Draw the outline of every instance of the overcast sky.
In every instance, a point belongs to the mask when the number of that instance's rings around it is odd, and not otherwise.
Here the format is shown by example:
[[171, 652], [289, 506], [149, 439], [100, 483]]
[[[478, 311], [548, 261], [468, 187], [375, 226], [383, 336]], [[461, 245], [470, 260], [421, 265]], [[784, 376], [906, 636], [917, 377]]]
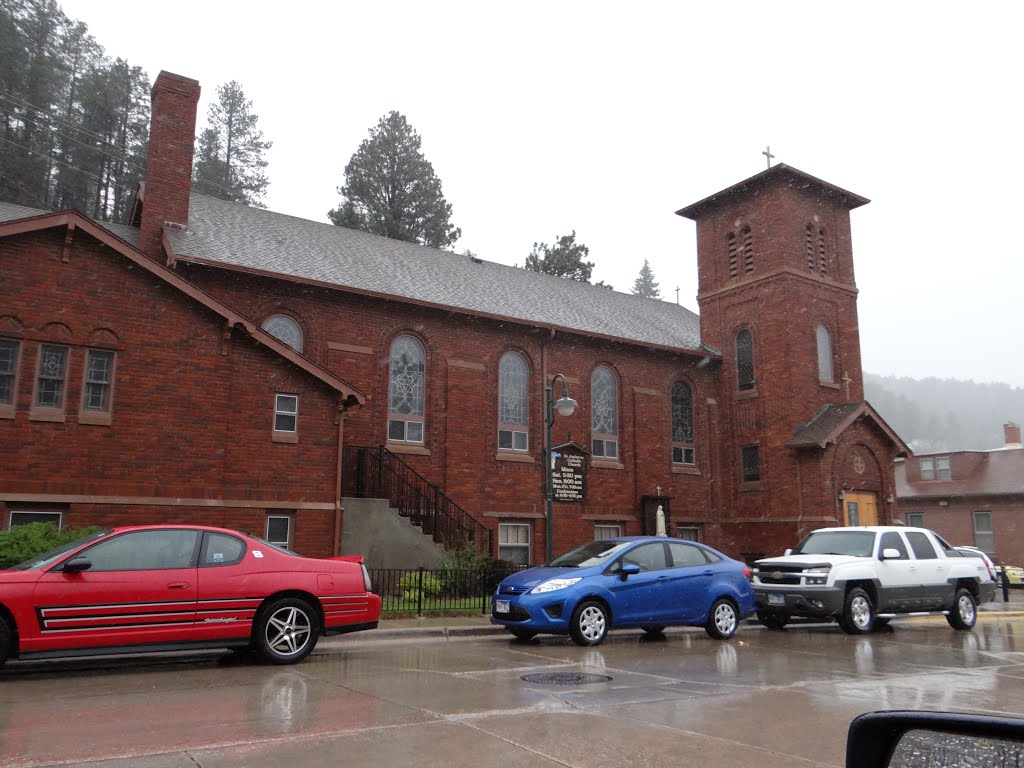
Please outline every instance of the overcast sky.
[[673, 212], [765, 169], [765, 146], [781, 161], [873, 201], [851, 213], [864, 371], [877, 374], [996, 381], [1024, 387], [1024, 357], [1020, 335], [1024, 248], [1021, 227], [1024, 142], [1022, 97], [1024, 2], [716, 2], [686, 3], [364, 1], [249, 3], [178, 0], [170, 5], [124, 0], [62, 0], [67, 15], [85, 22], [107, 53], [144, 68], [153, 80], [161, 69], [197, 79], [201, 83], [200, 130], [218, 84], [239, 81], [270, 141], [268, 209], [319, 221], [338, 203], [345, 165], [381, 115], [401, 111], [419, 133], [463, 237], [454, 247], [505, 264], [522, 264], [536, 240], [548, 243], [574, 230], [595, 264], [593, 277], [627, 293], [648, 258], [664, 298], [697, 310], [695, 227]]

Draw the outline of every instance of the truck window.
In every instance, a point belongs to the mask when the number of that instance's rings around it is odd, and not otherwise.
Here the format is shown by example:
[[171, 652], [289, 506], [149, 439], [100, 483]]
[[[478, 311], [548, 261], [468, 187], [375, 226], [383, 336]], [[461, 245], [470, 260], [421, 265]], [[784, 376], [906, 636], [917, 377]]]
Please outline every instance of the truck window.
[[899, 551], [902, 559], [909, 559], [909, 555], [905, 544], [901, 536], [895, 531], [884, 532], [881, 538], [879, 551], [880, 553], [886, 549], [895, 549]]
[[917, 531], [908, 531], [906, 535], [915, 556], [917, 560], [936, 559], [937, 555], [933, 545], [927, 534]]

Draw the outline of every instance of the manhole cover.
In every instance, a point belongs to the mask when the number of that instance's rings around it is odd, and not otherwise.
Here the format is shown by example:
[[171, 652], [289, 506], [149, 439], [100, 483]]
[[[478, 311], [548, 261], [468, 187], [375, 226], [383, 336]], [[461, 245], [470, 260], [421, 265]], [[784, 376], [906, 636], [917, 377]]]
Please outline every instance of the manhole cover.
[[553, 673], [537, 673], [522, 675], [521, 679], [526, 682], [560, 685], [581, 685], [608, 682], [612, 680], [612, 676], [572, 672], [555, 672]]

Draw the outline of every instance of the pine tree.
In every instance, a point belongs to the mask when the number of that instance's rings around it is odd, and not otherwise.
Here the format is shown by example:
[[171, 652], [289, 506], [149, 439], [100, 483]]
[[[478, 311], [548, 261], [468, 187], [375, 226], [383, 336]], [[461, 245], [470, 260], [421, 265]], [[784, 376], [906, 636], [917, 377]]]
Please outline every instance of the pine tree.
[[443, 196], [440, 181], [421, 151], [421, 139], [401, 113], [393, 111], [381, 119], [353, 155], [345, 169], [345, 184], [337, 189], [343, 200], [339, 206], [328, 213], [330, 220], [338, 226], [370, 232], [390, 238], [440, 248], [450, 248], [461, 235], [461, 230], [450, 223], [452, 208]]
[[217, 87], [217, 101], [210, 105], [207, 118], [208, 126], [199, 134], [193, 172], [194, 190], [218, 198], [257, 207], [265, 207], [262, 200], [270, 181], [264, 173], [267, 163], [263, 154], [272, 147], [272, 142], [264, 140], [262, 131], [257, 128], [258, 116], [252, 112], [252, 101], [246, 99], [243, 89], [236, 80]]
[[631, 292], [635, 295], [647, 298], [661, 299], [659, 284], [654, 279], [654, 274], [649, 265], [648, 260], [646, 258], [638, 276], [635, 281]]
[[590, 281], [594, 263], [585, 260], [589, 253], [589, 249], [586, 245], [576, 242], [576, 233], [574, 229], [570, 235], [559, 237], [552, 246], [535, 242], [532, 250], [525, 262], [524, 267], [529, 270], [562, 277], [586, 283]]

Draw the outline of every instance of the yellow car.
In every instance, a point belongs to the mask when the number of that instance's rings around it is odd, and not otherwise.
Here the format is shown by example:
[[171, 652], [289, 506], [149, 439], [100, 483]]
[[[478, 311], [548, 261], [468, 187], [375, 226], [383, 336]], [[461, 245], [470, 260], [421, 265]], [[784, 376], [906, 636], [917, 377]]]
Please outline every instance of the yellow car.
[[1002, 569], [1005, 573], [1006, 581], [1009, 587], [1016, 588], [1020, 588], [1024, 587], [1024, 568], [1016, 566], [1003, 566]]

